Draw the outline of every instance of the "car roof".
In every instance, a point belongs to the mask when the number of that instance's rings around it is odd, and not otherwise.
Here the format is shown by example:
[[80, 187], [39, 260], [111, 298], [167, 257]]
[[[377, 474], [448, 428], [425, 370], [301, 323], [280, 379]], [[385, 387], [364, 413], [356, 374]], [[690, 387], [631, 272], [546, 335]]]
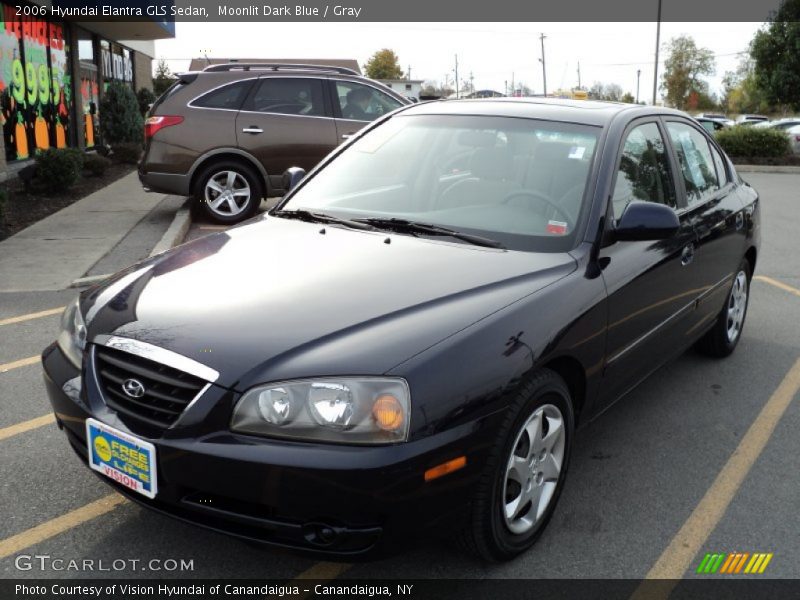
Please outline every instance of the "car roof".
[[686, 116], [686, 114], [676, 110], [658, 107], [612, 102], [533, 97], [535, 98], [499, 98], [456, 100], [442, 100], [416, 104], [402, 112], [403, 115], [417, 115], [428, 114], [497, 116], [538, 119], [579, 123], [596, 126], [607, 126], [619, 113], [630, 113], [631, 118], [642, 115], [660, 114]]

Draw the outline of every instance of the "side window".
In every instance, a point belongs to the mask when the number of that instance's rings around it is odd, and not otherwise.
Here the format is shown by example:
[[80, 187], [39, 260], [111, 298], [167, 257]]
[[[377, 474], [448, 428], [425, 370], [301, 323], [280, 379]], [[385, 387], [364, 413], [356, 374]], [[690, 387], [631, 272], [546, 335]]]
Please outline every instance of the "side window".
[[685, 124], [674, 122], [667, 122], [667, 128], [672, 142], [675, 149], [686, 189], [688, 206], [705, 202], [720, 188], [716, 171], [708, 142], [704, 136], [692, 127]]
[[305, 116], [326, 116], [323, 97], [323, 80], [308, 78], [265, 77], [259, 80], [258, 87], [245, 108], [250, 111]]
[[399, 107], [401, 103], [388, 95], [370, 86], [348, 81], [335, 81], [336, 91], [335, 95], [340, 107], [342, 118], [366, 121], [371, 121]]
[[705, 120], [700, 122], [704, 129], [709, 132], [713, 134], [716, 129], [716, 125], [714, 122], [710, 121], [705, 121]]
[[673, 208], [677, 207], [675, 189], [664, 142], [658, 127], [655, 123], [647, 123], [636, 127], [630, 131], [624, 143], [612, 198], [615, 219], [619, 218], [630, 201], [646, 201], [664, 204]]
[[241, 81], [218, 88], [209, 92], [193, 101], [190, 105], [197, 107], [235, 110], [239, 109], [244, 98], [253, 81]]
[[710, 145], [710, 148], [716, 170], [718, 180], [721, 187], [727, 184], [729, 180], [728, 177], [725, 162], [721, 155], [713, 145]]

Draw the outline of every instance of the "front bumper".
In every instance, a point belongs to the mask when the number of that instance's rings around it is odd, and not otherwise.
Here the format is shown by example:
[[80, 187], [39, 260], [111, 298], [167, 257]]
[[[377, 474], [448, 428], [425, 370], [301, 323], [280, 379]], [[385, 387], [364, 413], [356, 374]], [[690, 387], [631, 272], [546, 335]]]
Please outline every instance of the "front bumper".
[[[46, 388], [59, 425], [66, 433], [70, 444], [84, 462], [88, 462], [84, 422], [89, 416], [155, 444], [157, 453], [158, 495], [152, 501], [98, 474], [105, 482], [141, 505], [189, 522], [246, 539], [325, 555], [348, 556], [403, 546], [399, 543], [446, 529], [452, 523], [460, 523], [489, 448], [487, 432], [493, 430], [492, 418], [472, 422], [419, 440], [393, 446], [362, 447], [269, 440], [231, 433], [226, 427], [236, 394], [213, 385], [173, 428], [147, 435], [108, 408], [90, 367], [81, 376], [54, 344], [43, 353]], [[424, 471], [462, 454], [467, 456], [466, 468], [431, 482], [424, 482]]]

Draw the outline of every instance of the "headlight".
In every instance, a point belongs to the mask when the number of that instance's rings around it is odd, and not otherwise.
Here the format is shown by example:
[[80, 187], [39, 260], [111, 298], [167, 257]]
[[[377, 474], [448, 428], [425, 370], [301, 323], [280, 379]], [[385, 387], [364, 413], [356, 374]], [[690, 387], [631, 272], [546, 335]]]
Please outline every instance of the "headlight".
[[84, 348], [86, 344], [87, 331], [79, 306], [79, 301], [77, 298], [69, 304], [62, 315], [61, 324], [61, 331], [57, 340], [58, 345], [67, 357], [76, 367], [81, 368]]
[[410, 396], [407, 383], [400, 378], [330, 378], [285, 382], [255, 387], [246, 392], [236, 405], [232, 416], [231, 430], [272, 437], [357, 444], [383, 444], [407, 441], [410, 421]]

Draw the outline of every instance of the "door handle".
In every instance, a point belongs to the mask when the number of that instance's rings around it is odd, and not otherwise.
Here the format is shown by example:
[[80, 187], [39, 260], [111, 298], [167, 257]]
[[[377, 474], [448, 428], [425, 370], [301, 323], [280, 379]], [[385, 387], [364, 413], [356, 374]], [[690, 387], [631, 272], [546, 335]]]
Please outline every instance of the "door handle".
[[688, 243], [683, 249], [681, 256], [681, 263], [684, 267], [692, 262], [695, 254], [695, 245], [692, 243]]
[[251, 127], [246, 127], [241, 130], [245, 133], [254, 134], [258, 134], [263, 133], [263, 129], [260, 128], [255, 126], [249, 126]]

